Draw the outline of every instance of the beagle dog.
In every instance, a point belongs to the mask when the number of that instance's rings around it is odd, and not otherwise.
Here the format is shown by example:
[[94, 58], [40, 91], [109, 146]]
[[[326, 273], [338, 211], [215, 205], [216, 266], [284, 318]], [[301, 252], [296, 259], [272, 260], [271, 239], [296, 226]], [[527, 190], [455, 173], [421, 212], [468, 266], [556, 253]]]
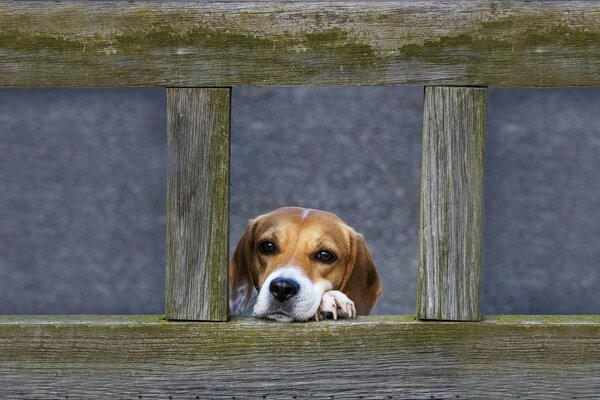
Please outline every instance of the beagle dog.
[[382, 291], [379, 277], [363, 236], [355, 231], [334, 214], [318, 210], [295, 207], [285, 207], [260, 216], [251, 221], [239, 241], [230, 264], [230, 312], [234, 315], [243, 315], [256, 288], [257, 293], [252, 314], [256, 317], [271, 319], [281, 322], [315, 320], [330, 317], [344, 317], [353, 318], [359, 315], [368, 315]]

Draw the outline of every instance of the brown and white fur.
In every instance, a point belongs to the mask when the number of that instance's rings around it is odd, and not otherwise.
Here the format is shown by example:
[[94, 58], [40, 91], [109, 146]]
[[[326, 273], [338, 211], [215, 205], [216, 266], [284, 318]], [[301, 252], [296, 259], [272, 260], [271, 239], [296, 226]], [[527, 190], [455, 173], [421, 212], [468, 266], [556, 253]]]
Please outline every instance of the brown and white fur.
[[238, 243], [230, 265], [230, 312], [234, 315], [241, 315], [246, 308], [255, 288], [258, 294], [252, 312], [254, 316], [283, 322], [342, 317], [354, 318], [358, 315], [368, 315], [383, 290], [369, 250], [362, 235], [356, 232], [335, 215], [324, 211], [294, 207], [285, 207], [257, 217], [251, 221]]

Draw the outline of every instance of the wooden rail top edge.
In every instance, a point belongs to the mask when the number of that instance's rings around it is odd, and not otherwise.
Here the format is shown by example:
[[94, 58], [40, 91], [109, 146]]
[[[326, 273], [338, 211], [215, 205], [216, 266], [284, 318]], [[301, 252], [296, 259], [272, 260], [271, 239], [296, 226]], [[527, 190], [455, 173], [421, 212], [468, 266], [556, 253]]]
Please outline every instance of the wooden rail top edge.
[[502, 315], [484, 316], [482, 321], [478, 322], [430, 321], [420, 321], [413, 315], [398, 315], [359, 317], [354, 320], [329, 320], [317, 322], [293, 323], [281, 323], [251, 318], [233, 318], [228, 322], [180, 321], [167, 321], [162, 315], [25, 315], [2, 315], [0, 319], [0, 327], [5, 326], [32, 325], [42, 325], [65, 326], [73, 325], [104, 326], [139, 326], [194, 325], [198, 326], [207, 325], [221, 325], [228, 324], [235, 327], [262, 328], [266, 330], [275, 329], [300, 327], [304, 328], [317, 327], [353, 326], [406, 325], [417, 324], [422, 326], [446, 324], [451, 325], [520, 325], [524, 326], [533, 325], [585, 325], [600, 326], [600, 315]]
[[600, 316], [493, 316], [478, 322], [420, 322], [413, 315], [361, 317], [354, 321], [328, 321], [309, 323], [273, 323], [246, 318], [223, 322], [167, 322], [160, 316], [0, 316], [0, 398], [80, 398], [93, 399], [116, 398], [136, 399], [159, 398], [187, 399], [202, 398], [337, 398], [393, 399], [520, 398], [543, 399], [596, 398], [600, 390]]
[[516, 87], [600, 86], [600, 3], [588, 1], [461, 0], [445, 1], [224, 1], [35, 1], [0, 0], [0, 87], [214, 86], [367, 85], [462, 85]]

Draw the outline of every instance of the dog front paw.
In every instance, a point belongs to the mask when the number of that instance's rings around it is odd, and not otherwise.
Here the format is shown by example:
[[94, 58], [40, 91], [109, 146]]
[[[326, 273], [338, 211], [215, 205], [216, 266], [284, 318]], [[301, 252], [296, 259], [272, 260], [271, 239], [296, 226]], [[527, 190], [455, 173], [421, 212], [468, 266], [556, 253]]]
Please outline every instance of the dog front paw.
[[336, 321], [338, 317], [345, 318], [356, 318], [356, 309], [353, 301], [348, 298], [342, 291], [332, 290], [324, 293], [322, 297], [320, 306], [314, 319], [318, 321], [322, 318], [332, 317]]

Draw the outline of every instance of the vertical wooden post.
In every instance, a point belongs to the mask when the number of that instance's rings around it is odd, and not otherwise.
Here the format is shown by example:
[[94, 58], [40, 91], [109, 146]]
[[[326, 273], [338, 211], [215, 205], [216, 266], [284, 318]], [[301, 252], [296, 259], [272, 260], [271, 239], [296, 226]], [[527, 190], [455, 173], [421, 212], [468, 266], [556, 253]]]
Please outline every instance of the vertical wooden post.
[[419, 258], [419, 277], [417, 299], [417, 315], [418, 319], [476, 321], [481, 319], [480, 308], [480, 291], [482, 248], [484, 152], [487, 103], [487, 88], [449, 87], [426, 87], [424, 98], [423, 142]]
[[167, 204], [167, 255], [165, 301], [166, 318], [174, 320], [195, 320], [224, 321], [228, 319], [228, 262], [229, 172], [230, 88], [167, 88], [168, 125], [168, 181]]

